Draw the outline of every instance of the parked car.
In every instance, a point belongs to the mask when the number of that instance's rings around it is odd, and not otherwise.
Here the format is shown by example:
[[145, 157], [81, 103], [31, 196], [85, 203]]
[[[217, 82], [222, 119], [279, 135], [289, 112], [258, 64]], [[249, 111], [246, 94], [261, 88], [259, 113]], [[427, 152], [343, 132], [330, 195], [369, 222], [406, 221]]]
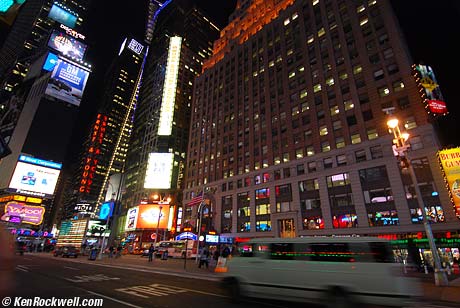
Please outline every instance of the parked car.
[[27, 244], [24, 242], [20, 241], [16, 241], [16, 253], [22, 255], [23, 255], [25, 251], [26, 253], [27, 248]]
[[53, 255], [56, 257], [60, 256], [63, 257], [71, 257], [77, 258], [79, 254], [79, 250], [74, 246], [63, 246], [61, 247], [57, 247], [59, 248], [55, 249]]

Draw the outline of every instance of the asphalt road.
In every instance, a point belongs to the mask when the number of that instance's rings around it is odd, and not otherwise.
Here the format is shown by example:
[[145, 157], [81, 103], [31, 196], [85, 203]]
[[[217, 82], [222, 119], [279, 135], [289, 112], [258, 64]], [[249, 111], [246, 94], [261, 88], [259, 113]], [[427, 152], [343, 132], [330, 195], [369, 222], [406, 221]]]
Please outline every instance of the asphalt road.
[[[70, 299], [79, 298], [80, 308], [84, 300], [103, 300], [102, 307], [118, 308], [125, 307], [163, 307], [167, 308], [206, 307], [212, 308], [229, 307], [249, 307], [253, 308], [266, 307], [306, 307], [302, 304], [248, 299], [239, 303], [232, 303], [217, 280], [182, 277], [176, 273], [172, 275], [156, 273], [139, 269], [124, 269], [120, 267], [99, 266], [88, 263], [79, 263], [60, 258], [44, 258], [29, 254], [18, 258], [10, 298], [12, 302], [8, 305], [1, 298], [3, 307], [15, 307], [15, 303], [31, 301], [38, 297], [42, 300], [49, 299]], [[434, 308], [453, 307], [431, 303], [425, 303], [416, 308]], [[52, 306], [43, 304], [38, 306]]]
[[15, 298], [30, 299], [37, 297], [46, 298], [69, 298], [80, 297], [80, 303], [85, 299], [103, 299], [103, 307], [118, 308], [125, 307], [179, 307], [183, 308], [190, 307], [295, 307], [293, 303], [275, 303], [251, 300], [246, 302], [236, 304], [231, 302], [217, 281], [213, 281], [152, 273], [141, 271], [128, 270], [71, 262], [66, 259], [57, 258], [53, 259], [36, 257], [32, 255], [25, 255], [18, 260], [15, 273], [16, 285], [11, 296], [14, 304]]

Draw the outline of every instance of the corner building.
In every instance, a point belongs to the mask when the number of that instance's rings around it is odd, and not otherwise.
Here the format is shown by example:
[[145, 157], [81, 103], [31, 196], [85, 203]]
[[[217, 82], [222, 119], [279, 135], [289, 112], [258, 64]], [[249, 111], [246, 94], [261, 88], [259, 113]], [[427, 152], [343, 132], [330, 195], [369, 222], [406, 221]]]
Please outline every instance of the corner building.
[[[205, 188], [213, 192], [205, 195], [213, 216], [213, 227], [223, 235], [236, 238], [265, 236], [292, 237], [307, 235], [379, 235], [394, 238], [421, 237], [424, 231], [419, 200], [408, 172], [402, 172], [392, 150], [393, 135], [388, 131], [387, 122], [390, 113], [399, 119], [401, 128], [410, 133], [410, 153], [426, 209], [430, 215], [435, 236], [443, 236], [459, 228], [436, 155], [439, 148], [436, 133], [425, 110], [412, 68], [413, 63], [389, 1], [310, 0], [300, 1], [250, 0], [238, 2], [236, 11], [231, 15], [228, 26], [221, 31], [220, 39], [214, 43], [214, 53], [195, 82], [186, 174], [185, 204]], [[194, 221], [197, 209], [193, 207], [186, 212], [185, 220]]]

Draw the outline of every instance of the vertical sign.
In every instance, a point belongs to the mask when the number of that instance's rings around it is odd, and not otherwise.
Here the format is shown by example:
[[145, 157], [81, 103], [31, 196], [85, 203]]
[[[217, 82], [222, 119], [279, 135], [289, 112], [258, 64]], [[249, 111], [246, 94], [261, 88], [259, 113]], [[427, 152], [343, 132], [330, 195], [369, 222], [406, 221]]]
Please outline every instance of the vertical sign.
[[163, 91], [158, 131], [158, 135], [162, 135], [167, 136], [171, 135], [173, 119], [178, 73], [179, 69], [180, 57], [182, 38], [175, 36], [171, 37], [169, 46], [167, 63], [165, 79], [163, 87]]
[[456, 216], [460, 219], [460, 148], [456, 148], [452, 149], [443, 150], [439, 151], [438, 156], [442, 166], [444, 172], [445, 180], [448, 186], [455, 210]]

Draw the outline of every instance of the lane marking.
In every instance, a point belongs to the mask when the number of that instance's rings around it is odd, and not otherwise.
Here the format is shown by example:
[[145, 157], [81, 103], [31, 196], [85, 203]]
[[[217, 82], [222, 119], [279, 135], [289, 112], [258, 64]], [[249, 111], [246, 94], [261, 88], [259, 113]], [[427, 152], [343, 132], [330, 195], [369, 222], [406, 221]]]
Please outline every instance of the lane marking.
[[103, 274], [98, 274], [94, 275], [88, 275], [74, 276], [74, 278], [73, 279], [69, 278], [64, 278], [67, 280], [71, 282], [79, 283], [80, 282], [95, 282], [111, 280], [118, 280], [121, 278], [115, 277], [110, 277]]
[[105, 298], [106, 299], [122, 304], [128, 306], [135, 308], [143, 308], [143, 307], [132, 304], [131, 303], [119, 300], [112, 297], [106, 296], [102, 294], [86, 290], [86, 292], [90, 293], [90, 294]]
[[176, 294], [181, 293], [190, 292], [217, 297], [226, 298], [229, 296], [202, 291], [168, 285], [152, 284], [149, 285], [139, 286], [134, 286], [122, 288], [115, 289], [115, 291], [121, 292], [136, 296], [143, 298], [149, 298], [148, 295], [153, 296], [164, 296]]
[[24, 272], [29, 272], [27, 267], [22, 265], [18, 265], [17, 264], [16, 269]]
[[78, 268], [66, 266], [62, 266], [65, 268], [73, 270], [81, 270]]

